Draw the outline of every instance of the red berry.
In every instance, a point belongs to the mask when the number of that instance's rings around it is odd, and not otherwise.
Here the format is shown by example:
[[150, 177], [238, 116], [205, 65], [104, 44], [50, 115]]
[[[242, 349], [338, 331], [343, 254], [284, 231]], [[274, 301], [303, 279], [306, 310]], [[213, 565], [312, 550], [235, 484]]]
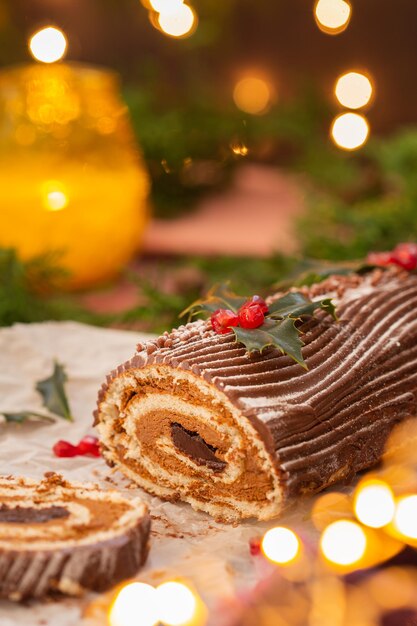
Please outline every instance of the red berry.
[[219, 334], [224, 334], [230, 332], [230, 328], [238, 325], [239, 321], [238, 315], [232, 311], [227, 309], [217, 309], [211, 316], [211, 321], [212, 327], [215, 332]]
[[54, 454], [58, 457], [75, 457], [78, 453], [78, 448], [72, 444], [64, 440], [59, 440], [53, 447]]
[[261, 542], [260, 538], [256, 537], [249, 539], [249, 550], [251, 555], [254, 556], [258, 556], [261, 552]]
[[239, 309], [238, 313], [238, 317], [239, 323], [242, 328], [251, 329], [257, 328], [263, 324], [265, 316], [261, 305], [248, 303], [244, 305]]
[[366, 262], [371, 265], [382, 266], [388, 266], [394, 263], [394, 259], [392, 253], [388, 252], [372, 252], [367, 255]]
[[255, 295], [243, 306], [247, 306], [247, 305], [251, 306], [255, 304], [259, 305], [261, 307], [264, 314], [268, 313], [268, 306], [263, 298], [257, 295]]
[[88, 435], [81, 439], [77, 447], [78, 454], [83, 455], [90, 455], [94, 456], [99, 457], [100, 455], [99, 441], [97, 437]]
[[417, 268], [417, 244], [413, 243], [401, 243], [396, 246], [392, 252], [393, 262], [403, 268], [410, 271]]

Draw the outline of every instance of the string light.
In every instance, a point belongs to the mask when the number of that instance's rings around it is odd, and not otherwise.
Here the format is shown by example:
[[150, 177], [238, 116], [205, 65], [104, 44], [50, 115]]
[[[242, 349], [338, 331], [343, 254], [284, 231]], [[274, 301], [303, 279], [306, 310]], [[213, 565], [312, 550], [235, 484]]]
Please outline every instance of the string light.
[[409, 496], [404, 496], [398, 500], [394, 520], [394, 524], [396, 528], [401, 534], [410, 539], [417, 540], [417, 495], [413, 495]]
[[159, 621], [156, 598], [156, 590], [150, 585], [138, 582], [134, 582], [127, 585], [120, 591], [110, 609], [108, 621], [110, 626], [155, 626]]
[[156, 590], [156, 598], [159, 609], [159, 620], [166, 626], [181, 626], [190, 622], [193, 618], [196, 612], [197, 604], [195, 597], [191, 590], [183, 584], [178, 582], [167, 582], [158, 586]]
[[365, 117], [359, 114], [350, 112], [338, 115], [333, 122], [330, 133], [335, 144], [341, 148], [347, 150], [354, 150], [364, 145], [368, 138], [369, 134], [369, 124]]
[[179, 38], [189, 36], [194, 32], [197, 24], [197, 19], [194, 10], [188, 5], [175, 2], [173, 6], [169, 9], [160, 13], [157, 20], [162, 31], [169, 36]]
[[176, 10], [179, 6], [184, 4], [184, 0], [148, 0], [151, 8], [158, 13], [168, 13]]
[[351, 16], [352, 8], [349, 2], [345, 0], [317, 0], [314, 10], [315, 19], [318, 26], [325, 33], [333, 35], [343, 32], [348, 26]]
[[250, 114], [256, 114], [258, 115], [266, 112], [269, 107], [271, 99], [271, 89], [268, 83], [264, 80], [257, 77], [252, 76], [243, 78], [236, 83], [233, 93], [233, 98], [236, 105], [240, 110]]
[[368, 77], [361, 73], [357, 72], [349, 72], [339, 77], [335, 86], [335, 94], [339, 102], [344, 106], [351, 109], [357, 109], [366, 106], [371, 99], [373, 91], [372, 83]]
[[339, 565], [350, 565], [361, 559], [364, 554], [366, 547], [366, 537], [364, 532], [360, 526], [356, 523], [348, 520], [339, 520], [329, 525], [322, 534], [320, 541], [320, 547], [325, 557], [330, 561]]
[[355, 513], [360, 522], [368, 526], [374, 528], [381, 528], [391, 522], [394, 516], [395, 508], [395, 504], [393, 494], [391, 489], [385, 482], [377, 480], [370, 480], [359, 486], [355, 496], [354, 507]]
[[32, 55], [35, 59], [44, 63], [53, 63], [63, 58], [67, 49], [67, 39], [62, 31], [54, 27], [46, 27], [34, 34], [31, 38], [29, 44], [29, 48]]
[[295, 533], [289, 529], [284, 527], [276, 527], [267, 531], [264, 536], [261, 544], [262, 550], [266, 557], [275, 563], [282, 564], [288, 564], [296, 558], [300, 549], [300, 543]]

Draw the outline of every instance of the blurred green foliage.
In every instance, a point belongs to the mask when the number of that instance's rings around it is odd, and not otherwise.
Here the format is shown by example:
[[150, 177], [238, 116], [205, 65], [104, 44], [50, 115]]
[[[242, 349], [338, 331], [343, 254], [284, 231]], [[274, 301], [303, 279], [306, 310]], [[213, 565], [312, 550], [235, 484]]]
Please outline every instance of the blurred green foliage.
[[401, 241], [417, 241], [417, 130], [413, 128], [405, 129], [389, 138], [371, 140], [358, 160], [360, 178], [342, 193], [334, 191], [330, 188], [313, 189], [307, 199], [308, 203], [307, 214], [300, 220], [299, 229], [303, 252], [306, 256], [323, 259], [359, 259], [365, 257], [368, 251], [390, 249]]

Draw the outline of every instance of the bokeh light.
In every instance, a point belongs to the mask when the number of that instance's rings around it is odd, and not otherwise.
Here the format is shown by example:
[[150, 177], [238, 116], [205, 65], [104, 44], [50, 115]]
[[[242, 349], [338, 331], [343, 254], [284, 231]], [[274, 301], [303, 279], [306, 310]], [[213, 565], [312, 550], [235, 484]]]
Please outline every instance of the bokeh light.
[[63, 58], [67, 49], [67, 39], [62, 31], [54, 27], [46, 27], [34, 34], [31, 38], [29, 44], [29, 48], [32, 55], [35, 59], [44, 63], [53, 63]]
[[159, 609], [159, 619], [165, 626], [181, 626], [191, 621], [196, 613], [197, 605], [196, 599], [190, 589], [184, 584], [177, 582], [165, 582], [158, 586], [156, 590], [157, 594], [157, 602]]
[[337, 492], [331, 492], [320, 495], [315, 500], [311, 512], [311, 518], [314, 525], [318, 530], [323, 530], [332, 522], [342, 518], [349, 517], [352, 509], [350, 497], [346, 494]]
[[398, 500], [394, 520], [394, 524], [397, 530], [404, 536], [410, 539], [417, 540], [417, 495], [412, 495], [408, 496], [404, 496]]
[[235, 103], [238, 108], [246, 113], [257, 115], [264, 113], [268, 110], [271, 99], [271, 89], [268, 83], [264, 80], [260, 78], [251, 76], [243, 78], [236, 83], [233, 93], [233, 98]]
[[267, 531], [263, 537], [261, 545], [263, 553], [267, 558], [275, 563], [284, 564], [290, 563], [292, 561], [297, 557], [300, 549], [300, 543], [295, 533], [286, 527], [276, 527]]
[[157, 592], [152, 586], [144, 583], [135, 582], [127, 585], [120, 591], [110, 609], [108, 621], [110, 626], [155, 626], [159, 621], [156, 597]]
[[344, 106], [351, 109], [357, 109], [367, 105], [371, 99], [373, 91], [373, 87], [369, 78], [364, 74], [357, 72], [349, 72], [341, 76], [340, 76], [336, 83], [335, 90], [335, 94], [339, 102]]
[[344, 0], [318, 0], [315, 5], [314, 12], [316, 22], [320, 30], [328, 34], [338, 34], [346, 29], [350, 20], [352, 9], [350, 3]]
[[172, 37], [183, 37], [190, 36], [195, 30], [197, 23], [197, 18], [193, 9], [189, 6], [185, 4], [175, 2], [170, 9], [160, 13], [157, 20], [160, 28], [166, 34]]
[[249, 151], [249, 149], [243, 142], [239, 141], [233, 141], [230, 145], [230, 147], [233, 153], [237, 156], [239, 156], [244, 157], [248, 155]]
[[158, 13], [168, 13], [176, 10], [179, 6], [184, 4], [184, 0], [148, 0], [149, 5], [152, 9]]
[[68, 194], [64, 186], [60, 182], [56, 181], [48, 181], [42, 185], [42, 191], [43, 203], [46, 209], [50, 211], [59, 211], [67, 207], [69, 202]]
[[359, 486], [355, 495], [354, 508], [357, 518], [364, 524], [373, 528], [380, 528], [391, 522], [394, 516], [395, 508], [395, 503], [393, 494], [391, 489], [385, 482], [377, 480], [370, 480]]
[[343, 113], [336, 117], [331, 128], [331, 136], [335, 144], [339, 147], [346, 150], [354, 150], [364, 145], [368, 138], [369, 134], [369, 124], [365, 117], [359, 114], [350, 112], [348, 113]]
[[320, 541], [320, 546], [323, 553], [326, 558], [333, 563], [340, 565], [350, 565], [356, 562], [362, 558], [365, 552], [366, 546], [366, 537], [364, 531], [357, 523], [347, 520], [339, 520], [329, 525], [322, 534]]

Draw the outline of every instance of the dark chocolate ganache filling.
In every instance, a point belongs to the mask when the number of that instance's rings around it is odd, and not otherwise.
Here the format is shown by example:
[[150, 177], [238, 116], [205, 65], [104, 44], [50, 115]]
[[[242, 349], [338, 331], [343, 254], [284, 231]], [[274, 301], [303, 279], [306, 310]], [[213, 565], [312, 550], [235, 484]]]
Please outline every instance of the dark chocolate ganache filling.
[[44, 523], [53, 520], [67, 518], [69, 515], [69, 511], [63, 507], [57, 506], [52, 506], [48, 508], [36, 509], [38, 508], [22, 507], [18, 506], [14, 507], [10, 507], [3, 503], [0, 507], [0, 523], [32, 523], [30, 524]]
[[188, 430], [178, 423], [175, 422], [171, 424], [171, 434], [172, 440], [176, 448], [194, 461], [200, 465], [204, 465], [215, 471], [220, 472], [227, 466], [225, 462], [216, 457], [217, 449], [209, 444], [196, 432]]

